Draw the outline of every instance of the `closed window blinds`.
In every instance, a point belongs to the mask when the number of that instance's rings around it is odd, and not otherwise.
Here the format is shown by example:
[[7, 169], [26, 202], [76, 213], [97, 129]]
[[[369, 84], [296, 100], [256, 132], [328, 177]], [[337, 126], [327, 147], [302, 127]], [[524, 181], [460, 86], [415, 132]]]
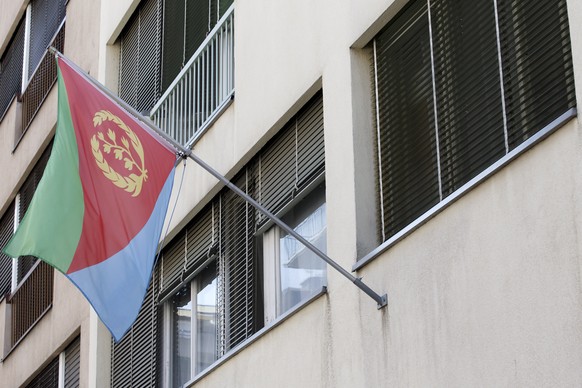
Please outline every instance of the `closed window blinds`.
[[138, 317], [132, 327], [118, 343], [112, 343], [111, 350], [111, 387], [154, 387], [161, 386], [160, 364], [161, 350], [159, 345], [161, 340], [161, 324], [162, 315], [158, 311], [155, 295], [159, 293], [158, 274], [155, 269], [150, 284], [148, 288], [141, 308]]
[[[129, 386], [133, 375], [150, 372], [150, 368], [159, 360], [161, 349], [159, 343], [161, 311], [157, 306], [173, 295], [211, 263], [216, 263], [218, 279], [217, 296], [218, 303], [217, 320], [217, 351], [220, 356], [255, 333], [263, 324], [262, 275], [255, 234], [260, 225], [266, 222], [252, 207], [225, 187], [164, 249], [153, 276], [155, 286], [154, 291], [149, 290], [138, 320], [129, 334], [113, 347], [112, 365], [113, 369], [112, 386]], [[318, 93], [305, 106], [235, 177], [232, 182], [275, 212], [293, 200], [294, 196], [324, 172], [323, 113], [322, 94]], [[276, 155], [287, 155], [283, 167], [272, 160]], [[131, 340], [137, 333], [147, 333], [149, 340]], [[131, 360], [139, 354], [139, 363]]]
[[453, 0], [411, 1], [373, 40], [372, 76], [374, 85], [374, 105], [378, 133], [380, 226], [382, 240], [387, 240], [424, 213], [575, 105], [575, 101], [566, 0], [543, 0], [532, 2], [517, 2], [506, 0], [480, 0], [471, 3]]
[[28, 71], [28, 78], [30, 78], [39, 64], [52, 40], [65, 17], [66, 9], [66, 0], [35, 0], [31, 2], [31, 19], [29, 56]]
[[9, 241], [13, 234], [14, 230], [14, 224], [15, 206], [13, 201], [6, 210], [0, 221], [0, 300], [11, 291], [12, 271], [12, 258], [4, 254], [2, 251]]
[[122, 33], [120, 39], [121, 45], [119, 84], [119, 96], [125, 101], [140, 112], [149, 112], [161, 95], [160, 74], [161, 53], [162, 9], [162, 0], [146, 0], [141, 2], [134, 14]]
[[[19, 191], [20, 196], [19, 209], [19, 220], [21, 222], [32, 201], [35, 192], [41, 179], [49, 159], [52, 148], [52, 141], [47, 147], [23, 184]], [[32, 268], [37, 260], [37, 258], [33, 256], [21, 256], [18, 260], [18, 266], [17, 277], [19, 283]]]
[[232, 3], [232, 0], [184, 0], [176, 1], [154, 0], [143, 0], [120, 36], [121, 44], [119, 90], [119, 96], [139, 111], [148, 113], [175, 78], [185, 64], [196, 51], [220, 18]]
[[0, 59], [0, 120], [3, 118], [14, 96], [21, 92], [25, 32], [24, 18], [19, 24], [16, 31], [6, 49], [4, 54]]

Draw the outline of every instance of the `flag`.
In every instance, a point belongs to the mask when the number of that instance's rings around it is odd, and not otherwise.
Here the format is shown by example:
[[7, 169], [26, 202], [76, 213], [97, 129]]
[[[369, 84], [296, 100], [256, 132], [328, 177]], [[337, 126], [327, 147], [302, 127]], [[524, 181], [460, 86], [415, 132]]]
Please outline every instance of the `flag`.
[[133, 117], [65, 59], [59, 56], [57, 60], [58, 76], [58, 111], [56, 132], [51, 156], [28, 210], [13, 237], [3, 251], [11, 257], [34, 255], [54, 267], [70, 279], [85, 296], [116, 341], [120, 340], [136, 319], [149, 283], [173, 182], [176, 152], [158, 139], [158, 135]]

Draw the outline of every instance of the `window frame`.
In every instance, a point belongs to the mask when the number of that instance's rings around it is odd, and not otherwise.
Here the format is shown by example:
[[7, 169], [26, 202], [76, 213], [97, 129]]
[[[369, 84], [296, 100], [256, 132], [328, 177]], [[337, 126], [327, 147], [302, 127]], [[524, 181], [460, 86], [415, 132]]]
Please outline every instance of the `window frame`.
[[[162, 370], [164, 386], [173, 386], [174, 380], [174, 352], [175, 348], [173, 330], [175, 317], [172, 311], [172, 302], [176, 294], [183, 288], [189, 286], [191, 319], [190, 317], [190, 345], [189, 343], [190, 356], [189, 369], [190, 367], [189, 379], [184, 382], [185, 384], [197, 375], [201, 373], [220, 358], [217, 353], [214, 362], [200, 370], [197, 370], [198, 356], [198, 321], [196, 317], [198, 310], [197, 295], [201, 291], [202, 283], [202, 277], [208, 274], [211, 266], [214, 266], [214, 279], [218, 284], [218, 272], [216, 267], [218, 263], [214, 260], [195, 276], [190, 280], [186, 282], [163, 302], [163, 339], [162, 343], [163, 349], [163, 370]], [[220, 339], [218, 333], [219, 329], [217, 320], [215, 349], [218, 349]], [[218, 286], [216, 286], [216, 302], [218, 310]]]
[[[462, 182], [449, 194], [443, 195], [439, 170], [439, 179], [440, 201], [415, 215], [414, 219], [393, 233], [389, 233], [383, 224], [385, 220], [384, 212], [390, 211], [389, 207], [385, 204], [382, 192], [382, 178], [383, 168], [382, 161], [381, 126], [379, 117], [378, 56], [376, 44], [378, 37], [392, 25], [410, 22], [407, 20], [397, 21], [413, 4], [414, 0], [408, 3], [372, 40], [368, 46], [372, 52], [370, 60], [372, 65], [371, 78], [375, 121], [374, 125], [377, 174], [375, 182], [381, 193], [377, 196], [378, 205], [380, 210], [378, 216], [378, 237], [379, 245], [361, 258], [353, 265], [352, 270], [357, 271], [369, 262], [415, 230], [451, 204], [509, 163], [514, 159], [552, 133], [577, 115], [577, 111], [571, 75], [568, 70], [571, 54], [569, 50], [565, 50], [561, 59], [564, 65], [564, 72], [559, 74], [566, 86], [555, 84], [548, 86], [553, 92], [558, 91], [564, 104], [545, 115], [542, 120], [536, 119], [533, 129], [527, 129], [531, 136], [515, 147], [507, 146], [507, 139], [512, 132], [520, 129], [519, 125], [506, 129], [509, 111], [505, 111], [505, 102], [507, 98], [503, 92], [499, 97], [504, 105], [504, 118], [505, 146], [506, 150], [501, 157], [477, 170], [473, 177]], [[511, 61], [512, 57], [501, 57], [503, 48], [499, 42], [500, 36], [500, 27], [496, 24], [494, 32], [498, 38], [499, 83], [505, 85], [512, 75], [506, 75], [503, 68], [504, 61]], [[435, 88], [435, 70], [434, 59], [432, 59], [433, 104], [437, 104]], [[569, 49], [569, 38], [561, 34], [559, 44]], [[564, 31], [565, 19], [561, 19], [562, 24], [556, 27], [556, 31]], [[495, 19], [499, 24], [499, 13], [496, 9]], [[430, 55], [435, 55], [431, 44]], [[429, 26], [433, 26], [430, 22], [430, 12], [428, 12]], [[441, 169], [441, 162], [437, 159], [436, 163]], [[426, 8], [426, 2], [419, 1], [417, 5], [422, 3]], [[534, 93], [529, 99], [534, 98], [538, 95]], [[435, 121], [439, 113], [435, 111]], [[552, 20], [549, 16], [543, 21]], [[565, 11], [560, 7], [560, 12]]]
[[[112, 386], [125, 386], [138, 375], [148, 374], [151, 381], [171, 386], [171, 349], [170, 312], [166, 303], [185, 283], [193, 284], [193, 280], [211, 261], [216, 261], [217, 273], [218, 341], [217, 360], [203, 371], [190, 373], [195, 377], [186, 384], [192, 384], [247, 346], [265, 331], [263, 307], [263, 273], [259, 247], [257, 241], [257, 229], [266, 230], [269, 226], [268, 220], [229, 189], [224, 187], [210, 199], [162, 250], [160, 259], [154, 270], [153, 279], [136, 323], [120, 343], [112, 343]], [[325, 158], [322, 91], [308, 90], [303, 98], [304, 103], [272, 139], [246, 164], [235, 175], [230, 181], [276, 214], [293, 205], [316, 182], [323, 183], [325, 172]], [[155, 329], [155, 339], [150, 342], [155, 351], [151, 358], [155, 368], [149, 363], [131, 364], [132, 355], [142, 349], [151, 349], [140, 338], [136, 346], [133, 345], [134, 326], [136, 335]], [[282, 322], [289, 316], [324, 293], [327, 289], [323, 287], [316, 295], [277, 318], [268, 330]], [[281, 170], [279, 154], [285, 152], [285, 170]], [[244, 298], [233, 301], [232, 293], [244, 294]], [[260, 192], [261, 188], [275, 189], [276, 193]], [[275, 168], [277, 172], [271, 174], [265, 179], [265, 172]], [[291, 177], [282, 181], [278, 179], [284, 173]], [[233, 326], [237, 336], [233, 340]], [[239, 306], [232, 307], [238, 300]], [[246, 262], [243, 266], [236, 262]]]

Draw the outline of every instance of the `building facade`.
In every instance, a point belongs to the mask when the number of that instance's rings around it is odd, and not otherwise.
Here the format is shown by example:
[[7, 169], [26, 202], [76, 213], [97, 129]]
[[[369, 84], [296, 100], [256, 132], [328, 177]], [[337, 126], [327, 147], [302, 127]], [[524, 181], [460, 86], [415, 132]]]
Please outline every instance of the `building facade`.
[[234, 0], [97, 0], [0, 0], [0, 245], [5, 246], [24, 215], [50, 156], [56, 121], [56, 66], [46, 47], [53, 46], [210, 165], [379, 294], [388, 294], [388, 306], [382, 307], [249, 204], [189, 159], [178, 166], [158, 257], [138, 320], [117, 344], [79, 292], [64, 276], [33, 257], [0, 257], [0, 381], [6, 387], [193, 387], [582, 386], [582, 207], [582, 127], [576, 115], [582, 96], [582, 4], [574, 0], [505, 1], [406, 0], [265, 2]]

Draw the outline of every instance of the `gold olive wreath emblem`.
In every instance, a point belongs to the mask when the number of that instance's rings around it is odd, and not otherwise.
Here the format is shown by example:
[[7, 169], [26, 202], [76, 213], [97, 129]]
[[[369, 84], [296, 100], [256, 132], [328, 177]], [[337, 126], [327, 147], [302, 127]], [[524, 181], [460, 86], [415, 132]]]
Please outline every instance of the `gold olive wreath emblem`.
[[[138, 196], [141, 192], [143, 183], [147, 180], [147, 175], [148, 171], [145, 168], [143, 147], [137, 135], [118, 117], [110, 112], [105, 110], [96, 112], [93, 118], [94, 128], [106, 121], [111, 121], [124, 131], [127, 137], [121, 137], [121, 144], [117, 143], [115, 132], [109, 128], [106, 137], [103, 132], [99, 132], [91, 138], [91, 142], [92, 152], [98, 166], [106, 178], [110, 180], [113, 184], [129, 193], [134, 197]], [[122, 175], [113, 169], [106, 160], [101, 150], [101, 144], [103, 151], [107, 154], [113, 153], [115, 159], [123, 161], [125, 169], [132, 173], [127, 176]]]

